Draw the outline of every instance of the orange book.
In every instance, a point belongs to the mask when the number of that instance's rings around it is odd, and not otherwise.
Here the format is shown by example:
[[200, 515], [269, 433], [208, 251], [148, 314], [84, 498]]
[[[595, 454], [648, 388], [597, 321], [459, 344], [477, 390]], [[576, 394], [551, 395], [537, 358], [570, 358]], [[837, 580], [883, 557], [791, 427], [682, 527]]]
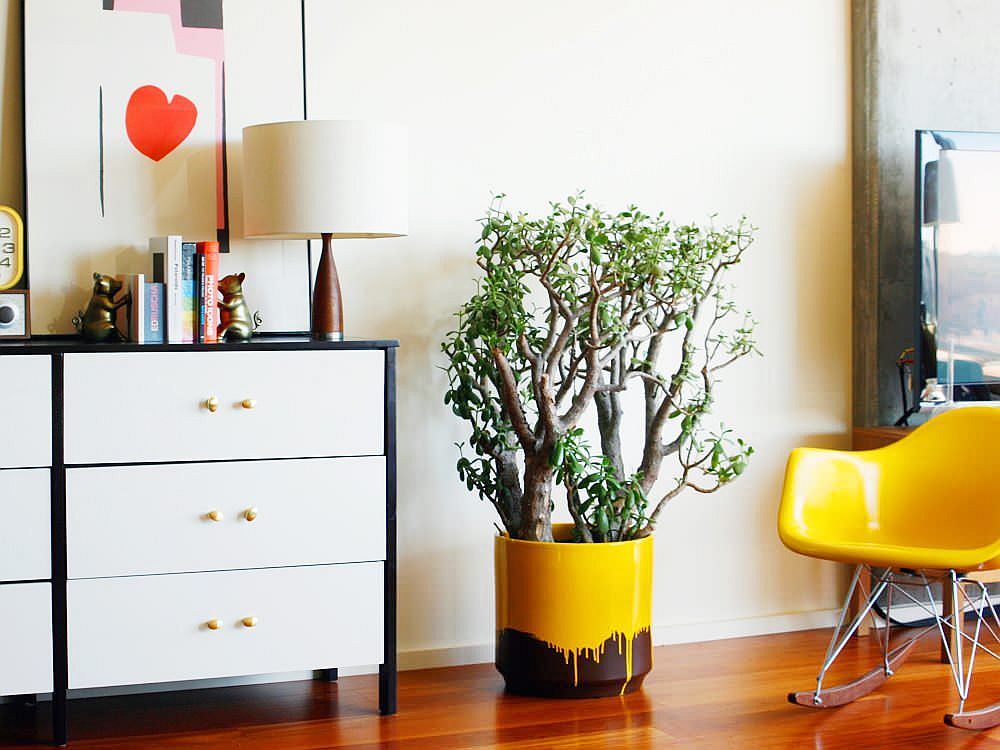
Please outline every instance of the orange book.
[[197, 242], [197, 254], [198, 264], [201, 271], [199, 291], [199, 341], [206, 343], [217, 343], [219, 319], [218, 306], [219, 242]]

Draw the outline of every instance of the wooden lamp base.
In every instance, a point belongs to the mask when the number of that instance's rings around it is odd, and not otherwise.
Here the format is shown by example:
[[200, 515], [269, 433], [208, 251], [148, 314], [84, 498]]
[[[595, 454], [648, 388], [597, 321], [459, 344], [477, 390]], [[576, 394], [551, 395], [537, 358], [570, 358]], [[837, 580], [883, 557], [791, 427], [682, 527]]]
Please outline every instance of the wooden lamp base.
[[343, 313], [341, 292], [338, 275], [332, 252], [332, 233], [322, 233], [322, 252], [313, 291], [311, 336], [313, 340], [336, 341], [343, 341]]

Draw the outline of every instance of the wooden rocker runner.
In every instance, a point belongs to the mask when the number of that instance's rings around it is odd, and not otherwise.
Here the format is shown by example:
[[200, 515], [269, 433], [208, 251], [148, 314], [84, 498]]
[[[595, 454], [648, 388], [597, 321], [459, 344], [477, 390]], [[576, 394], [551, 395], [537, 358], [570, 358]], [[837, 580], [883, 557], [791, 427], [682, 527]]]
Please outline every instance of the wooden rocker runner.
[[[788, 462], [778, 524], [781, 540], [788, 548], [807, 556], [855, 564], [853, 578], [813, 690], [790, 693], [791, 703], [817, 708], [838, 708], [874, 691], [903, 664], [920, 638], [937, 631], [959, 695], [958, 710], [943, 717], [948, 726], [976, 730], [1000, 725], [1000, 703], [976, 710], [965, 710], [973, 672], [979, 652], [1000, 660], [1000, 618], [985, 584], [970, 575], [1000, 569], [1000, 408], [968, 407], [939, 415], [897, 443], [876, 450], [853, 452], [801, 448], [793, 451]], [[867, 616], [874, 618], [873, 607], [884, 594], [887, 618], [895, 599], [921, 608], [934, 623], [891, 649], [889, 619], [879, 637], [882, 662], [863, 676], [842, 685], [824, 686], [826, 673]], [[933, 583], [942, 583], [953, 604], [950, 611], [939, 615], [930, 589]], [[849, 614], [854, 598], [864, 602], [852, 618]], [[1000, 680], [993, 693], [1000, 699]], [[966, 628], [967, 612], [974, 623]]]

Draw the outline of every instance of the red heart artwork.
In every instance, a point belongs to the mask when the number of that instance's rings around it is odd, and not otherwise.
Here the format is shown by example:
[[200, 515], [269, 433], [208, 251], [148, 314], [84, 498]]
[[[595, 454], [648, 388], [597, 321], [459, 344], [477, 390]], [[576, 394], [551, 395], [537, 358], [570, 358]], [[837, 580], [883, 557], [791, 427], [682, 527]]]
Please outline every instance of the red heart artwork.
[[197, 119], [197, 108], [191, 100], [178, 94], [168, 101], [165, 93], [157, 86], [147, 85], [134, 90], [127, 104], [125, 121], [128, 138], [138, 151], [155, 161], [159, 161], [180, 145], [191, 132]]

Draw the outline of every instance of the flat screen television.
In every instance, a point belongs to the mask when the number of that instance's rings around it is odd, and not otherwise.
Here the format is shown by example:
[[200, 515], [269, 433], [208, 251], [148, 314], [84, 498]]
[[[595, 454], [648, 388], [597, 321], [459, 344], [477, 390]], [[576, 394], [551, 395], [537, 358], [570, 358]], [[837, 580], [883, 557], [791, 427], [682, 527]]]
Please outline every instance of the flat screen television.
[[915, 230], [917, 257], [918, 331], [914, 389], [917, 397], [929, 378], [937, 378], [945, 399], [960, 401], [1000, 401], [1000, 133], [920, 130], [916, 132], [916, 183]]

